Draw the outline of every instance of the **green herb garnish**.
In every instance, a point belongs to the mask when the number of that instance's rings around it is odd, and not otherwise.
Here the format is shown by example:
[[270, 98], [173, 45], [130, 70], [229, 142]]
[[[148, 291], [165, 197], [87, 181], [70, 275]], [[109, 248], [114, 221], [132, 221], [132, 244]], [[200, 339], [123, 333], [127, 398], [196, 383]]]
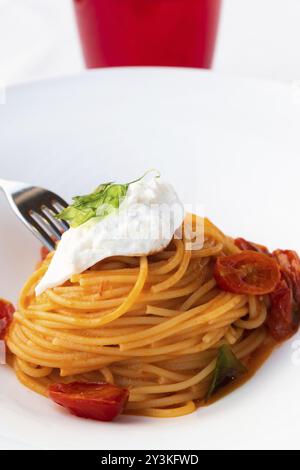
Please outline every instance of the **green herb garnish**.
[[[58, 214], [57, 213], [56, 218], [68, 222], [71, 227], [77, 227], [93, 218], [100, 220], [112, 213], [114, 210], [118, 209], [121, 203], [126, 196], [129, 185], [142, 179], [150, 172], [147, 172], [140, 178], [129, 183], [123, 184], [119, 184], [112, 182], [101, 184], [91, 193], [87, 195], [73, 197], [73, 203], [64, 209]], [[159, 177], [159, 173], [157, 171], [157, 177]]]
[[246, 368], [237, 358], [234, 354], [229, 346], [224, 344], [219, 349], [217, 358], [216, 365], [213, 377], [210, 387], [206, 396], [206, 401], [220, 388], [226, 385], [232, 381], [236, 379], [241, 375], [247, 372]]

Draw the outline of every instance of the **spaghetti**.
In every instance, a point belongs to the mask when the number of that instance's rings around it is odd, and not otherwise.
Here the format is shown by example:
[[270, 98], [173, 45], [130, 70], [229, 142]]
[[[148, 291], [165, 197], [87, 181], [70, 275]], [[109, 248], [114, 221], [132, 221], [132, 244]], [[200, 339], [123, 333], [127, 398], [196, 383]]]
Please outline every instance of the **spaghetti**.
[[209, 221], [205, 219], [203, 248], [191, 251], [186, 249], [185, 240], [174, 239], [164, 251], [150, 256], [134, 257], [117, 257], [105, 259], [81, 274], [77, 274], [61, 286], [49, 289], [40, 296], [35, 296], [35, 287], [48, 268], [52, 253], [47, 257], [26, 283], [21, 293], [18, 307], [6, 339], [7, 345], [12, 354], [12, 363], [17, 376], [26, 387], [46, 396], [50, 385], [54, 383], [87, 382], [105, 382], [129, 389], [129, 399], [124, 413], [160, 417], [175, 417], [191, 413], [207, 396], [216, 364], [219, 348], [225, 344], [229, 345], [237, 358], [250, 367], [252, 358], [268, 344], [273, 344], [265, 325], [267, 316], [267, 300], [266, 296], [241, 295], [225, 291], [218, 287], [213, 272], [216, 258], [241, 253], [240, 248]]

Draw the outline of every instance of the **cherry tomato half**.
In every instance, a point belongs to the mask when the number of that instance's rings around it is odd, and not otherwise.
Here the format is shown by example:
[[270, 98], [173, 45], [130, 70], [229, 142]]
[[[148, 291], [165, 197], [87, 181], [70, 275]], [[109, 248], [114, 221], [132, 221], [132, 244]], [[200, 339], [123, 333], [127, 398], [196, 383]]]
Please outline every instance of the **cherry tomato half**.
[[15, 312], [15, 308], [14, 307], [11, 303], [4, 299], [0, 299], [0, 340], [4, 339], [7, 332], [9, 326], [13, 318], [13, 313]]
[[276, 341], [283, 341], [289, 338], [298, 330], [300, 322], [300, 259], [296, 252], [289, 250], [276, 250], [273, 254], [280, 268], [281, 275], [281, 279], [276, 288], [270, 295], [270, 300], [271, 306], [268, 314], [267, 323], [271, 334]]
[[298, 329], [298, 323], [295, 318], [292, 292], [285, 280], [282, 279], [275, 289], [275, 291], [270, 294], [271, 307], [268, 313], [267, 321], [267, 325], [272, 336], [276, 341], [281, 342], [291, 337]]
[[218, 285], [223, 290], [238, 294], [263, 295], [272, 292], [280, 280], [280, 272], [277, 262], [271, 257], [265, 254], [252, 251], [244, 251], [237, 254], [217, 258], [214, 271], [214, 275]]
[[280, 267], [282, 277], [285, 279], [288, 285], [292, 290], [294, 301], [300, 305], [300, 259], [298, 255], [295, 251], [289, 250], [277, 250], [273, 252], [273, 256], [276, 260]]
[[54, 384], [49, 387], [48, 392], [51, 399], [58, 404], [70, 410], [71, 413], [77, 416], [90, 419], [104, 421], [111, 421], [123, 411], [128, 400], [129, 394], [128, 390], [106, 383], [88, 383], [75, 382], [67, 384]]
[[248, 241], [240, 237], [234, 240], [235, 245], [242, 250], [255, 251], [260, 253], [269, 254], [270, 254], [269, 250], [264, 246], [259, 244]]

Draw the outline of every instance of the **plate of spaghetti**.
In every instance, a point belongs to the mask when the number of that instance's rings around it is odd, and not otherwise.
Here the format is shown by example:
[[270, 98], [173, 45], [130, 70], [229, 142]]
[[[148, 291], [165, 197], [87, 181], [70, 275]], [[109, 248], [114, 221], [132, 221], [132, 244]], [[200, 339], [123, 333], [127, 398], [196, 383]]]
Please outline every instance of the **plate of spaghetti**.
[[[299, 346], [297, 337], [300, 321], [300, 292], [299, 223], [297, 219], [298, 143], [296, 128], [289, 124], [300, 115], [300, 105], [289, 86], [218, 77], [205, 71], [125, 69], [86, 73], [81, 76], [20, 86], [8, 90], [7, 102], [0, 116], [0, 142], [6, 154], [2, 176], [31, 181], [55, 190], [69, 200], [69, 206], [56, 215], [58, 223], [62, 220], [69, 225], [53, 252], [41, 247], [10, 213], [3, 197], [0, 201], [1, 228], [0, 369], [0, 436], [27, 448], [187, 448], [288, 447], [290, 443], [274, 427], [288, 429], [288, 434], [298, 433], [297, 414]], [[30, 102], [31, 119], [25, 118]]]

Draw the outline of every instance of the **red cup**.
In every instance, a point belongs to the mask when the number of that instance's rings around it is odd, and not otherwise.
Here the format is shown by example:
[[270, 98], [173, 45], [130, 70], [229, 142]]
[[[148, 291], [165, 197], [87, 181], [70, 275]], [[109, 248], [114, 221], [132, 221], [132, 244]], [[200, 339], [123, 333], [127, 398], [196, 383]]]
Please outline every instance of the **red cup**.
[[90, 68], [113, 66], [176, 66], [210, 68], [212, 61], [215, 45], [221, 4], [221, 0], [73, 0], [86, 64]]

